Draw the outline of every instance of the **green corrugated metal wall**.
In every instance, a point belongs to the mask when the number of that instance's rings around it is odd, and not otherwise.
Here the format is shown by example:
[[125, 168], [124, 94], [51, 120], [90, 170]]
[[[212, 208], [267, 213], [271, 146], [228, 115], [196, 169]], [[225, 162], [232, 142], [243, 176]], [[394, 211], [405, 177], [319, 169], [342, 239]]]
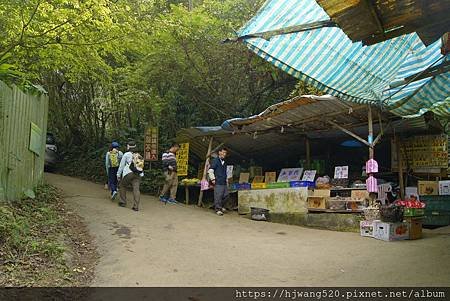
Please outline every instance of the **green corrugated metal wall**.
[[[27, 95], [15, 86], [12, 88], [0, 81], [0, 192], [0, 200], [10, 200], [22, 198], [26, 190], [35, 188], [43, 179], [44, 164], [48, 109], [48, 97], [45, 95]], [[41, 148], [39, 156], [29, 150], [31, 122], [35, 123], [42, 131]]]

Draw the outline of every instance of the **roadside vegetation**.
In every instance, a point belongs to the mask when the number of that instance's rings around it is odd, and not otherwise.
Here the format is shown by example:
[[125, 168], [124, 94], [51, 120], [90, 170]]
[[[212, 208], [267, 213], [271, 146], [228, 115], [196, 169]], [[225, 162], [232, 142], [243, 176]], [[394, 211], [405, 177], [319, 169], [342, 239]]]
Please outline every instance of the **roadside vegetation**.
[[0, 286], [81, 286], [89, 284], [93, 276], [94, 268], [97, 256], [95, 248], [91, 242], [91, 238], [80, 218], [73, 213], [66, 207], [59, 191], [52, 186], [44, 185], [37, 189], [35, 199], [27, 199], [6, 203], [0, 203]]

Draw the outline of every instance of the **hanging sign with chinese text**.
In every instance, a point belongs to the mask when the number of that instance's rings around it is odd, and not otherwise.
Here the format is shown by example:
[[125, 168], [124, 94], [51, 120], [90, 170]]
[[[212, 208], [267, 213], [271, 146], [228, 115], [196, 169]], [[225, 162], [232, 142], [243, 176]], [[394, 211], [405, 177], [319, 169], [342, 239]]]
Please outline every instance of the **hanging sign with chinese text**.
[[148, 127], [145, 133], [144, 152], [144, 159], [147, 161], [158, 161], [158, 128], [156, 127]]

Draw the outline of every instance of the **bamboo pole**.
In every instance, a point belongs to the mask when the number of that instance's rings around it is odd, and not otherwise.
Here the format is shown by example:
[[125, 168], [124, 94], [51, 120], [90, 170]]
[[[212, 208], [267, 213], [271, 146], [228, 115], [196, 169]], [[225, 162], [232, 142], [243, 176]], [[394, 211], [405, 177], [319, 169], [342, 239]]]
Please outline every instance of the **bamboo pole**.
[[405, 190], [404, 186], [403, 169], [403, 160], [401, 152], [401, 144], [398, 138], [397, 137], [395, 138], [396, 144], [395, 142], [397, 155], [398, 167], [398, 177], [400, 188], [400, 197], [403, 201], [404, 197], [404, 194]]
[[327, 122], [345, 133], [353, 137], [364, 144], [368, 146], [370, 146], [368, 142], [364, 139], [355, 134], [347, 129], [330, 120], [327, 121]]
[[309, 169], [311, 168], [311, 156], [310, 141], [308, 137], [305, 137], [306, 151], [306, 168]]
[[[208, 150], [206, 155], [205, 164], [203, 172], [202, 181], [206, 180], [207, 169], [208, 167], [209, 162], [209, 158], [211, 154], [212, 147], [213, 141], [213, 137], [211, 137], [209, 143]], [[198, 198], [198, 203], [197, 205], [201, 207], [203, 206], [203, 190], [200, 190], [199, 199]]]
[[374, 159], [374, 148], [373, 131], [373, 127], [372, 112], [370, 104], [368, 106], [368, 119], [369, 135], [368, 139], [369, 147], [369, 159]]

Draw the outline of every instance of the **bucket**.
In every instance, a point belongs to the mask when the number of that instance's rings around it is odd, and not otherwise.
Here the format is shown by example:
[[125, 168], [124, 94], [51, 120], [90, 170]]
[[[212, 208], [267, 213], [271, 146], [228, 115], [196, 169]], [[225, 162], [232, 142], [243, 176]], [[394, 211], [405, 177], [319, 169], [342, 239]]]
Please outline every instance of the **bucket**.
[[251, 218], [252, 220], [263, 221], [267, 221], [269, 218], [269, 211], [268, 209], [253, 207], [251, 207]]

